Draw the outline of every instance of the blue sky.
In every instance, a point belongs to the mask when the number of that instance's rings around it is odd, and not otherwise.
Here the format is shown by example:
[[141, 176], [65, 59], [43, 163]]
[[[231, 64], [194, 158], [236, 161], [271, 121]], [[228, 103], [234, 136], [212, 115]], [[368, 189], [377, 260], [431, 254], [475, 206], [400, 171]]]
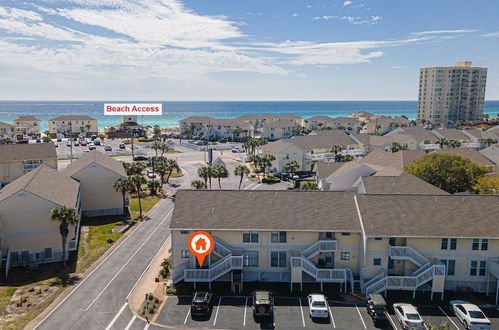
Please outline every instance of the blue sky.
[[472, 60], [476, 66], [489, 67], [487, 99], [499, 99], [499, 7], [496, 0], [343, 0], [275, 1], [251, 0], [45, 0], [35, 1], [1, 0], [0, 5], [0, 99], [9, 100], [305, 100], [413, 100], [417, 98], [419, 68], [427, 66], [446, 66], [460, 60]]

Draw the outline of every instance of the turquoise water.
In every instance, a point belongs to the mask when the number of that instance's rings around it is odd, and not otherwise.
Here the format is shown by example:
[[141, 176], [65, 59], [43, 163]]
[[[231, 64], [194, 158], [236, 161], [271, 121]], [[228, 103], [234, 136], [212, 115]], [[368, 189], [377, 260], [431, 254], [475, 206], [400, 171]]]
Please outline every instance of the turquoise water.
[[[412, 119], [417, 118], [417, 101], [307, 101], [249, 102], [153, 102], [144, 101], [143, 103], [163, 103], [163, 116], [146, 116], [138, 121], [141, 125], [159, 125], [163, 127], [177, 127], [179, 120], [189, 116], [210, 116], [216, 118], [232, 118], [242, 115], [271, 113], [277, 114], [291, 113], [306, 118], [318, 115], [326, 115], [335, 117], [344, 116], [356, 111], [368, 111], [375, 114], [382, 114], [392, 116], [405, 115]], [[61, 115], [87, 115], [98, 120], [100, 130], [107, 126], [114, 126], [121, 122], [121, 116], [103, 116], [104, 102], [78, 101], [73, 102], [63, 101], [58, 102], [36, 101], [0, 101], [0, 121], [11, 123], [16, 118], [20, 115], [33, 115], [42, 120], [42, 130], [46, 130], [48, 125], [48, 119]], [[485, 112], [495, 117], [499, 112], [499, 101], [485, 101]], [[118, 101], [109, 101], [108, 103], [121, 103]]]

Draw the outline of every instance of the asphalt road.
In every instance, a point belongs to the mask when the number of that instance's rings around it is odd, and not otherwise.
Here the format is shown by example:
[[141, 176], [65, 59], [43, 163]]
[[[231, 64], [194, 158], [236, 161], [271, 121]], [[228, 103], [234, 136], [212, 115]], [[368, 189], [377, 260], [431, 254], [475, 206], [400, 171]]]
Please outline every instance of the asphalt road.
[[[126, 299], [134, 286], [170, 234], [168, 230], [173, 204], [170, 200], [163, 200], [148, 220], [144, 222], [89, 275], [58, 305], [37, 325], [34, 329], [80, 329], [84, 330], [105, 329], [113, 322], [111, 329], [131, 329], [126, 327], [133, 316], [126, 303]], [[143, 322], [137, 319], [136, 323]]]

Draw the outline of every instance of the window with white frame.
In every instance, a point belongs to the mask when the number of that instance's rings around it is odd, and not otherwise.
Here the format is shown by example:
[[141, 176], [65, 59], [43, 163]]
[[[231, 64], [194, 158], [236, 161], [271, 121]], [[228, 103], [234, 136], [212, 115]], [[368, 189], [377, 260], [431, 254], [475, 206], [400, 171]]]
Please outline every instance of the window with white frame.
[[271, 243], [286, 243], [287, 241], [287, 237], [286, 232], [282, 231], [280, 232], [272, 232], [271, 235]]
[[259, 255], [258, 251], [243, 251], [243, 266], [248, 267], [258, 267], [259, 265]]
[[456, 260], [448, 259], [450, 260], [440, 260], [446, 267], [446, 275], [451, 276], [455, 275], [456, 267]]
[[286, 251], [271, 251], [271, 258], [270, 263], [271, 267], [287, 267], [287, 263], [286, 259], [287, 255]]
[[441, 250], [456, 250], [457, 248], [457, 239], [455, 238], [442, 238], [441, 241]]
[[342, 232], [342, 234], [341, 232], [342, 236], [350, 236], [350, 232]]
[[488, 249], [488, 239], [473, 239], [472, 242], [472, 250], [479, 251], [477, 250], [483, 251], [487, 251]]
[[341, 252], [341, 260], [350, 260], [350, 252]]
[[485, 260], [471, 260], [470, 265], [470, 273], [469, 271], [470, 276], [485, 276], [486, 274], [486, 265], [487, 265]]
[[257, 243], [259, 239], [259, 237], [258, 233], [254, 232], [243, 232], [243, 242], [246, 243]]
[[189, 234], [189, 231], [187, 230], [181, 230], [180, 233], [183, 234]]
[[381, 258], [373, 258], [373, 266], [381, 266]]
[[190, 258], [190, 251], [188, 250], [181, 250], [181, 258], [185, 259], [186, 258]]

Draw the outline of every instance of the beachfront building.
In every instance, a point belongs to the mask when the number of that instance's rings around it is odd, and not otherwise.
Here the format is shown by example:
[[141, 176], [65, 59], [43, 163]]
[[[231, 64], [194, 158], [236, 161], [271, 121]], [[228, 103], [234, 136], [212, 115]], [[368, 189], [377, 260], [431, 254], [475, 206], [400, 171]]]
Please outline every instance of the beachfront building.
[[16, 130], [14, 125], [11, 125], [7, 123], [1, 122], [0, 123], [0, 143], [2, 143], [5, 141], [11, 141], [15, 140], [15, 132]]
[[74, 161], [65, 169], [64, 174], [76, 180], [80, 183], [81, 197], [81, 205], [82, 215], [89, 217], [115, 215], [123, 215], [123, 197], [121, 193], [116, 191], [113, 186], [117, 179], [127, 177], [124, 168], [121, 162], [116, 160], [111, 157], [96, 150], [93, 150]]
[[[225, 282], [236, 292], [240, 292], [247, 281], [290, 283], [290, 289], [300, 289], [303, 283], [317, 283], [321, 286], [335, 284], [345, 291], [356, 291], [360, 294], [381, 293], [391, 290], [407, 290], [415, 295], [418, 290], [425, 290], [442, 297], [444, 290], [464, 289], [495, 294], [499, 269], [499, 228], [496, 223], [499, 212], [499, 196], [412, 195], [402, 194], [353, 194], [349, 192], [250, 191], [178, 191], [171, 223], [172, 245], [173, 282], [202, 283]], [[212, 253], [206, 257], [203, 266], [199, 268], [195, 257], [191, 255], [187, 246], [189, 234], [198, 230], [209, 231], [214, 238], [215, 246]]]
[[359, 111], [352, 113], [347, 117], [355, 118], [362, 122], [365, 121], [369, 120], [370, 116], [371, 117], [375, 115], [371, 113], [366, 111]]
[[245, 138], [253, 136], [253, 128], [251, 124], [245, 121], [238, 119], [220, 119], [204, 116], [192, 116], [187, 118], [186, 118], [179, 121], [180, 129], [180, 134], [189, 135], [193, 137], [213, 139], [230, 139]]
[[133, 135], [135, 137], [146, 137], [146, 129], [142, 125], [138, 124], [137, 116], [122, 116], [122, 122], [118, 125], [104, 128], [104, 132], [108, 138], [129, 138]]
[[53, 143], [41, 143], [37, 144], [0, 144], [0, 188], [12, 181], [22, 176], [28, 172], [44, 164], [52, 168], [57, 169], [57, 155], [55, 147]]
[[48, 120], [49, 128], [49, 135], [53, 138], [64, 136], [65, 137], [69, 137], [70, 135], [74, 137], [81, 135], [87, 136], [96, 135], [98, 134], [98, 123], [96, 119], [87, 116], [79, 115], [72, 115], [68, 116], [59, 116]]
[[435, 123], [440, 123], [447, 124], [448, 122], [465, 121], [482, 120], [486, 86], [487, 72], [487, 68], [479, 67], [472, 67], [472, 61], [463, 61], [455, 63], [452, 67], [432, 67], [420, 69], [418, 104], [418, 119], [425, 120]]
[[265, 138], [269, 140], [277, 140], [290, 137], [296, 134], [296, 130], [300, 127], [296, 121], [292, 119], [279, 119], [272, 121], [267, 121], [263, 124], [262, 128], [262, 132], [260, 137]]
[[[51, 220], [51, 213], [53, 209], [62, 206], [76, 209], [79, 214], [79, 183], [50, 167], [43, 165], [18, 178], [0, 190], [0, 239], [1, 271], [4, 276], [8, 276], [9, 268], [19, 266], [26, 266], [60, 261], [63, 259], [59, 222]], [[67, 251], [66, 260], [70, 252], [76, 251], [79, 234], [79, 223], [75, 226], [70, 226], [66, 246]]]
[[28, 139], [31, 137], [41, 137], [41, 120], [33, 116], [20, 116], [11, 123], [15, 126], [16, 134], [18, 140]]

